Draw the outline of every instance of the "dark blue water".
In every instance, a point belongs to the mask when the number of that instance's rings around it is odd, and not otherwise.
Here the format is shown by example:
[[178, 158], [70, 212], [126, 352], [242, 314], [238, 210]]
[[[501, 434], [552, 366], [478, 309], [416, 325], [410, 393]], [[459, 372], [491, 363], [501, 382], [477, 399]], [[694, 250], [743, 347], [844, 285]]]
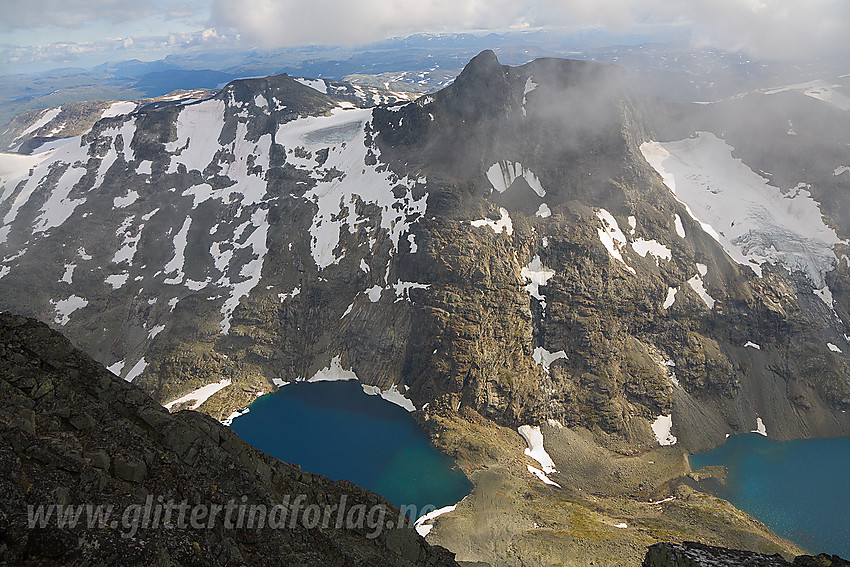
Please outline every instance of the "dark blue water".
[[428, 504], [438, 508], [456, 503], [471, 491], [471, 484], [453, 460], [439, 452], [431, 445], [426, 435], [405, 410], [377, 396], [367, 396], [358, 382], [339, 382], [296, 383], [259, 398], [251, 405], [249, 412], [233, 420], [232, 428], [242, 439], [261, 450], [284, 461], [301, 465], [303, 470], [321, 474], [335, 480], [347, 480], [379, 494], [397, 506], [415, 505], [419, 511]]
[[711, 465], [725, 465], [728, 469], [727, 487], [716, 494], [769, 526], [779, 535], [792, 541], [812, 553], [828, 553], [850, 558], [850, 437], [846, 437], [778, 442], [757, 434], [730, 436], [725, 444], [709, 452], [693, 455], [690, 460], [693, 469]]

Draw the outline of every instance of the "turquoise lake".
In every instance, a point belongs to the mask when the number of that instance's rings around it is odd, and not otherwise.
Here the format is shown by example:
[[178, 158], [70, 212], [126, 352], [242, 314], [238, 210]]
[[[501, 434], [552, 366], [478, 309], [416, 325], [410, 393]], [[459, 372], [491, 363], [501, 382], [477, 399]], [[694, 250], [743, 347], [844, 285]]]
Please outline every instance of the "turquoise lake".
[[381, 495], [397, 506], [414, 505], [420, 510], [427, 505], [439, 508], [457, 503], [471, 491], [471, 484], [453, 460], [439, 452], [431, 445], [427, 436], [404, 409], [377, 396], [365, 395], [359, 382], [351, 381], [290, 384], [270, 394], [258, 398], [250, 407], [250, 411], [233, 420], [231, 427], [243, 440], [265, 452], [287, 462], [301, 465], [302, 470], [318, 473], [335, 480], [347, 480]]
[[727, 487], [718, 490], [717, 494], [772, 528], [779, 535], [792, 541], [812, 553], [828, 553], [850, 558], [850, 437], [846, 437], [778, 442], [757, 434], [730, 436], [725, 444], [711, 451], [691, 456], [690, 461], [693, 469], [711, 465], [725, 465], [728, 469]]

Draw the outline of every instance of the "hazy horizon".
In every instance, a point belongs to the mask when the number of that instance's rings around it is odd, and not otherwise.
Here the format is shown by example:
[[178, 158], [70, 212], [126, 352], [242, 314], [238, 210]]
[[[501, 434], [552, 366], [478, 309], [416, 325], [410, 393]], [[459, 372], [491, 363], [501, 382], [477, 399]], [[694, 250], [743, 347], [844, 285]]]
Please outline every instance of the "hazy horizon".
[[253, 0], [155, 0], [143, 6], [123, 0], [33, 0], [25, 4], [7, 2], [0, 26], [0, 75], [68, 67], [90, 68], [101, 63], [137, 59], [152, 61], [172, 55], [259, 50], [305, 46], [367, 46], [380, 40], [422, 33], [479, 33], [549, 30], [562, 37], [588, 32], [608, 34], [612, 39], [638, 36], [650, 39], [677, 35], [696, 49], [711, 48], [748, 54], [755, 58], [800, 61], [845, 53], [850, 45], [850, 4], [839, 0], [814, 0], [804, 4], [783, 0], [691, 0], [672, 5], [661, 0], [575, 0], [568, 2], [533, 0], [519, 3], [496, 0], [485, 4], [475, 0], [370, 0], [354, 3], [341, 0], [320, 0], [312, 2]]

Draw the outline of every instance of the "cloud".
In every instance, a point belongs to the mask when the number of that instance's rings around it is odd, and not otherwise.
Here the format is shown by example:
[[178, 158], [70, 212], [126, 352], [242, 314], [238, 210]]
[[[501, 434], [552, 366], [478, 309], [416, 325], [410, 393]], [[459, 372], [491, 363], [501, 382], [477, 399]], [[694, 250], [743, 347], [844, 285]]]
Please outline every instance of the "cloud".
[[0, 21], [0, 31], [6, 31], [54, 26], [65, 28], [74, 28], [83, 26], [94, 20], [110, 22], [119, 22], [146, 17], [155, 13], [154, 9], [142, 2], [131, 3], [121, 0], [28, 0], [24, 2], [9, 2], [4, 4], [3, 17]]
[[525, 0], [362, 0], [356, 2], [346, 0], [213, 0], [213, 24], [219, 27], [232, 27], [266, 47], [292, 46], [307, 44], [362, 44], [392, 36], [401, 36], [419, 32], [525, 29], [540, 27], [561, 27], [569, 29], [600, 27], [623, 31], [642, 25], [686, 25], [691, 26], [696, 44], [750, 52], [755, 56], [791, 59], [846, 51], [850, 46], [850, 2], [842, 0], [675, 0]]
[[142, 37], [111, 38], [90, 42], [54, 42], [49, 44], [34, 46], [22, 46], [6, 44], [0, 44], [0, 62], [5, 62], [9, 64], [24, 65], [46, 62], [68, 64], [73, 63], [88, 55], [100, 55], [104, 58], [114, 57], [117, 53], [126, 58], [141, 56], [149, 58], [152, 54], [165, 55], [172, 52], [176, 49], [201, 51], [205, 52], [238, 48], [244, 48], [238, 37], [220, 33], [214, 29], [206, 29], [195, 32], [177, 32], [168, 34]]
[[198, 13], [207, 11], [210, 0], [149, 0], [143, 3], [136, 0], [25, 0], [27, 1], [4, 2], [2, 19], [0, 17], [0, 32], [34, 29], [49, 27], [72, 29], [88, 26], [95, 22], [105, 22], [111, 24], [122, 24], [150, 17], [159, 17], [166, 20], [196, 21]]
[[850, 46], [850, 2], [842, 0], [712, 0], [695, 3], [690, 15], [692, 20], [701, 24], [695, 29], [697, 42], [751, 52], [756, 55], [784, 59], [809, 58], [813, 56], [845, 53]]

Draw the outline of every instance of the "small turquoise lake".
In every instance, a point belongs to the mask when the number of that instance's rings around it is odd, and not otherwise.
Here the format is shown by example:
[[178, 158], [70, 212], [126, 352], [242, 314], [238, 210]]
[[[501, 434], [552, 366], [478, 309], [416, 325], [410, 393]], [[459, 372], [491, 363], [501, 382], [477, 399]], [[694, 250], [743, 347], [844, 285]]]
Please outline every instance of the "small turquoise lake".
[[453, 460], [435, 449], [424, 432], [404, 409], [377, 396], [366, 395], [358, 381], [338, 381], [334, 382], [294, 383], [259, 398], [250, 406], [250, 411], [233, 420], [231, 427], [243, 440], [263, 451], [284, 461], [300, 465], [303, 470], [320, 474], [335, 480], [347, 480], [381, 495], [397, 506], [415, 505], [419, 511], [428, 504], [437, 508], [455, 504], [470, 492], [472, 485]]
[[711, 465], [724, 465], [728, 468], [727, 486], [718, 490], [717, 494], [772, 528], [779, 535], [797, 544], [812, 553], [828, 553], [850, 558], [850, 437], [802, 440], [779, 442], [757, 434], [730, 436], [725, 444], [711, 451], [691, 456], [690, 461], [693, 469]]

